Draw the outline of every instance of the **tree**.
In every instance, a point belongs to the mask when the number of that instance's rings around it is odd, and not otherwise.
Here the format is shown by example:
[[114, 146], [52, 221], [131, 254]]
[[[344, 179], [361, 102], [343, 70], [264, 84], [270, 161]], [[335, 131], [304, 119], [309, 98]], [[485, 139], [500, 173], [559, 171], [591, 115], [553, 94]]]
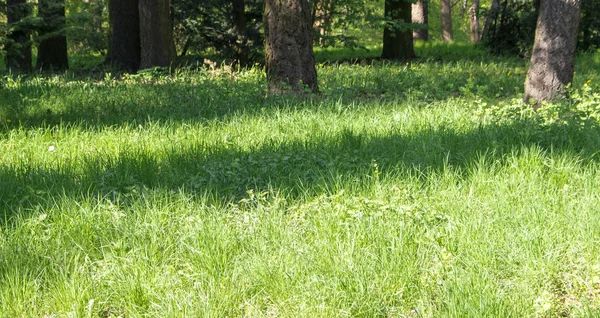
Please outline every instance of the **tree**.
[[31, 14], [31, 7], [27, 4], [26, 0], [7, 0], [7, 21], [9, 25], [8, 41], [5, 46], [6, 54], [6, 64], [9, 69], [16, 71], [30, 71], [32, 66], [31, 34], [30, 27], [24, 20]]
[[170, 66], [176, 56], [175, 47], [173, 39], [173, 29], [170, 16], [170, 0], [139, 0], [140, 32], [141, 56], [140, 69], [158, 66]]
[[552, 99], [558, 91], [573, 80], [574, 64], [580, 14], [580, 0], [542, 0], [537, 23], [531, 62], [526, 79], [524, 100], [527, 104], [532, 98], [537, 102], [534, 107], [538, 107], [541, 101]]
[[235, 47], [236, 57], [239, 64], [243, 65], [247, 64], [248, 60], [248, 37], [246, 24], [245, 5], [244, 0], [232, 0], [232, 13], [233, 19], [235, 26], [237, 38]]
[[413, 30], [413, 36], [414, 40], [419, 40], [428, 41], [428, 28], [427, 30], [428, 22], [428, 0], [420, 0], [412, 4], [412, 23], [417, 24], [421, 24], [421, 27]]
[[140, 30], [138, 0], [111, 0], [109, 3], [110, 42], [108, 58], [107, 62], [131, 72], [136, 72], [139, 68], [141, 59]]
[[36, 65], [36, 69], [42, 69], [63, 70], [68, 68], [67, 40], [64, 31], [66, 25], [65, 12], [65, 4], [64, 0], [39, 0], [38, 5], [38, 15], [41, 19], [41, 25], [38, 30], [38, 34], [41, 39], [38, 49], [38, 57]]
[[441, 22], [441, 26], [442, 42], [449, 42], [453, 41], [452, 20], [451, 6], [450, 0], [441, 0], [440, 14]]
[[312, 43], [312, 15], [311, 4], [309, 0], [265, 0], [264, 15], [264, 22], [267, 86], [268, 92], [279, 93], [283, 92], [304, 93], [307, 89], [312, 92], [318, 92], [318, 87]]
[[469, 10], [470, 30], [470, 39], [472, 43], [478, 43], [480, 39], [479, 18], [479, 14], [480, 0], [472, 0], [472, 4]]
[[385, 0], [385, 6], [386, 28], [384, 29], [382, 57], [389, 59], [406, 59], [415, 57], [413, 42], [413, 36], [412, 31], [409, 27], [412, 21], [411, 17], [412, 5], [410, 1], [404, 0]]

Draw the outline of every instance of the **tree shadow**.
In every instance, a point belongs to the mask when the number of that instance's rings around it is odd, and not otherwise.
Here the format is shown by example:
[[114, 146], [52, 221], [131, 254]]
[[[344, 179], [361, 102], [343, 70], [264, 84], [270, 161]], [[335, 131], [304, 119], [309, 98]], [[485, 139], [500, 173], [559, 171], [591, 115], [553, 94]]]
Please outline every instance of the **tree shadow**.
[[[125, 151], [111, 158], [99, 156], [83, 156], [72, 162], [51, 169], [34, 165], [0, 166], [0, 222], [5, 225], [17, 214], [22, 215], [38, 209], [52, 207], [58, 198], [81, 200], [85, 198], [103, 198], [116, 204], [126, 206], [133, 200], [139, 200], [145, 191], [172, 192], [184, 191], [212, 200], [209, 204], [222, 205], [247, 197], [247, 191], [275, 191], [291, 199], [328, 193], [346, 185], [348, 181], [368, 186], [378, 178], [396, 178], [409, 175], [419, 177], [425, 185], [431, 176], [450, 168], [464, 178], [468, 178], [476, 170], [479, 161], [504, 163], [510, 155], [519, 154], [534, 146], [546, 152], [562, 153], [579, 158], [582, 164], [599, 161], [600, 127], [593, 121], [575, 123], [543, 125], [531, 119], [516, 119], [509, 122], [483, 125], [467, 131], [459, 131], [449, 128], [427, 129], [406, 134], [393, 134], [385, 136], [370, 136], [349, 129], [335, 136], [325, 136], [305, 142], [283, 144], [274, 142], [249, 150], [243, 150], [232, 147], [208, 147], [202, 144], [191, 144], [187, 149], [155, 153], [135, 151]], [[377, 163], [380, 175], [374, 177], [374, 163]]]

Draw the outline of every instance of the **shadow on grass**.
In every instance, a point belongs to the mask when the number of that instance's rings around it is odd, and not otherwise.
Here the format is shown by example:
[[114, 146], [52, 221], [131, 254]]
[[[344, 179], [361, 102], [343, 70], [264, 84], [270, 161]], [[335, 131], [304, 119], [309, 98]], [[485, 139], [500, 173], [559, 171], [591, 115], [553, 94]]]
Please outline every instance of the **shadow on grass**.
[[430, 177], [449, 168], [467, 178], [476, 168], [483, 156], [487, 162], [503, 162], [509, 154], [518, 154], [535, 145], [544, 151], [578, 156], [583, 162], [597, 162], [600, 145], [600, 126], [587, 122], [582, 124], [542, 126], [532, 120], [512, 120], [506, 124], [492, 124], [464, 132], [459, 132], [448, 129], [418, 131], [407, 135], [391, 135], [383, 137], [366, 136], [350, 131], [300, 144], [273, 144], [246, 151], [224, 148], [207, 148], [203, 144], [190, 145], [188, 149], [158, 154], [126, 151], [112, 158], [86, 157], [56, 169], [47, 169], [34, 166], [0, 167], [0, 222], [4, 223], [15, 215], [53, 206], [58, 198], [68, 198], [76, 201], [87, 197], [107, 199], [120, 206], [139, 199], [144, 191], [186, 191], [209, 199], [209, 204], [222, 205], [247, 197], [247, 191], [274, 191], [292, 199], [334, 192], [350, 185], [367, 188], [374, 183], [374, 161], [379, 167], [382, 179], [416, 175], [426, 185]]

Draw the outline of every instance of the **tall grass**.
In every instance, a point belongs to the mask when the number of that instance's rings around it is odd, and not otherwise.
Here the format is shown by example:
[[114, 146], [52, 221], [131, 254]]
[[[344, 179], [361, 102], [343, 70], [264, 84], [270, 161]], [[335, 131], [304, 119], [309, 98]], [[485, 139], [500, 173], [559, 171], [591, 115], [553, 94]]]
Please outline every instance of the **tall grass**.
[[94, 316], [106, 317], [169, 316], [399, 317], [480, 316], [598, 316], [600, 303], [600, 178], [597, 80], [593, 78], [597, 55], [582, 55], [569, 97], [533, 113], [519, 102], [526, 65], [520, 60], [490, 59], [474, 51], [450, 58], [434, 46], [422, 48], [423, 58], [410, 64], [372, 61], [320, 64], [318, 69], [322, 94], [310, 97], [264, 96], [264, 72], [257, 67], [238, 72], [227, 69], [187, 69], [172, 73], [156, 70], [118, 77], [108, 74], [99, 80], [66, 74], [49, 77], [4, 76], [1, 81], [0, 132], [0, 316]]

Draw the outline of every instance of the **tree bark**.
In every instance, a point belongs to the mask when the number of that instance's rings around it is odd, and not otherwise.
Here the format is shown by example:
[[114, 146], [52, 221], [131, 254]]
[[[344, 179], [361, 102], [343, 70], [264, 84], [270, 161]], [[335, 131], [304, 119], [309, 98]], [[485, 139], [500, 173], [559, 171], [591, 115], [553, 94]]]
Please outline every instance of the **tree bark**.
[[483, 39], [487, 39], [491, 37], [490, 32], [492, 32], [492, 25], [494, 24], [498, 17], [500, 6], [500, 4], [499, 0], [492, 0], [492, 2], [485, 21], [484, 27], [481, 38]]
[[411, 16], [412, 6], [411, 1], [399, 0], [385, 0], [385, 14], [387, 25], [384, 30], [382, 58], [391, 59], [407, 59], [415, 57], [413, 42], [413, 32], [405, 25], [412, 22]]
[[312, 15], [311, 4], [309, 0], [265, 0], [264, 20], [267, 85], [268, 93], [304, 93], [308, 90], [314, 93], [318, 92], [318, 87], [312, 43]]
[[246, 24], [245, 5], [244, 0], [232, 0], [232, 13], [233, 19], [236, 29], [236, 33], [237, 37], [235, 50], [236, 52], [236, 57], [240, 65], [246, 65], [248, 61], [248, 40]]
[[138, 0], [110, 0], [109, 5], [110, 37], [110, 42], [108, 58], [107, 62], [131, 72], [135, 72], [139, 69], [141, 58], [140, 33], [139, 17]]
[[170, 66], [176, 56], [175, 46], [173, 38], [173, 32], [172, 23], [170, 17], [170, 0], [139, 0], [141, 57], [140, 66], [141, 69], [159, 66]]
[[524, 100], [527, 104], [532, 99], [538, 103], [533, 107], [538, 107], [541, 101], [552, 99], [564, 86], [571, 82], [573, 78], [575, 55], [580, 15], [580, 0], [543, 0], [537, 22], [535, 38], [531, 60], [525, 84], [525, 91]]
[[440, 10], [441, 24], [442, 42], [449, 42], [453, 41], [452, 21], [451, 6], [450, 0], [441, 0], [441, 8]]
[[64, 0], [39, 0], [38, 7], [38, 15], [42, 20], [42, 24], [37, 32], [42, 39], [38, 48], [38, 57], [36, 65], [36, 69], [43, 70], [64, 70], [68, 68], [67, 40], [64, 31], [66, 25], [65, 10], [65, 4]]
[[420, 0], [412, 5], [412, 23], [420, 24], [424, 27], [413, 30], [413, 36], [414, 40], [419, 40], [428, 41], [428, 29], [426, 28], [428, 25], [428, 0]]
[[31, 14], [31, 7], [29, 7], [25, 0], [7, 0], [7, 20], [9, 27], [8, 37], [9, 41], [5, 48], [6, 52], [6, 64], [9, 69], [13, 71], [30, 71], [32, 66], [31, 33], [27, 28], [19, 24], [22, 20]]
[[478, 43], [480, 40], [479, 16], [479, 14], [480, 0], [472, 0], [472, 4], [469, 10], [470, 30], [470, 38], [472, 43]]

